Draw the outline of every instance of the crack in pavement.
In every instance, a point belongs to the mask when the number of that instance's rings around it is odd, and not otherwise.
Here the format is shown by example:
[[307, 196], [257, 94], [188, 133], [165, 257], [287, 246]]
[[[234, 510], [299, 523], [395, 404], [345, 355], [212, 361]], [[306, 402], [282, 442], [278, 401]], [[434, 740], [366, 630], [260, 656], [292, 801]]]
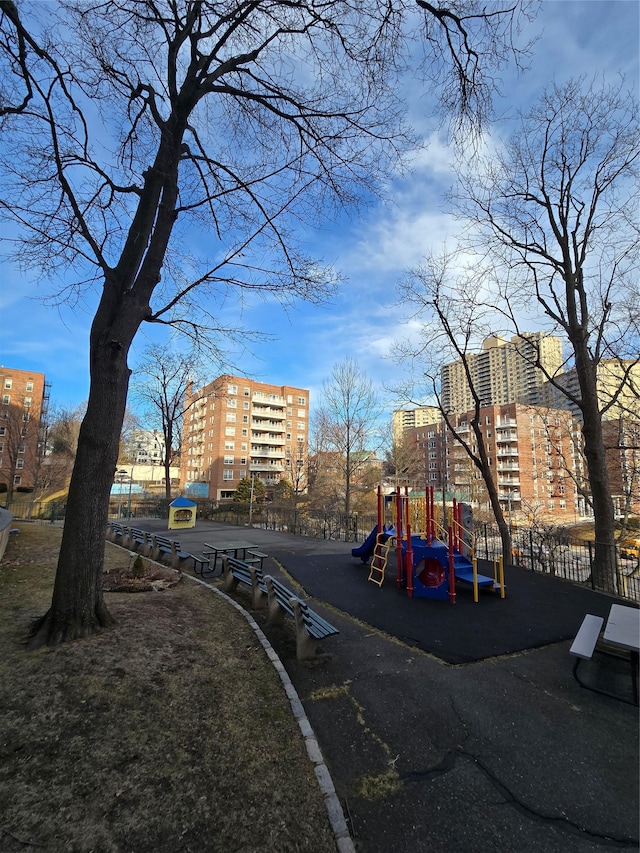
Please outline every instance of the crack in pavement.
[[539, 812], [517, 797], [482, 761], [471, 753], [458, 748], [447, 752], [439, 763], [431, 768], [419, 771], [413, 771], [399, 776], [404, 783], [420, 783], [448, 773], [453, 770], [458, 760], [466, 760], [472, 762], [501, 794], [507, 803], [511, 804], [519, 811], [529, 818], [545, 822], [557, 824], [561, 828], [570, 832], [611, 846], [638, 849], [639, 840], [628, 836], [615, 836], [597, 832], [589, 829], [571, 820], [564, 814], [557, 815]]

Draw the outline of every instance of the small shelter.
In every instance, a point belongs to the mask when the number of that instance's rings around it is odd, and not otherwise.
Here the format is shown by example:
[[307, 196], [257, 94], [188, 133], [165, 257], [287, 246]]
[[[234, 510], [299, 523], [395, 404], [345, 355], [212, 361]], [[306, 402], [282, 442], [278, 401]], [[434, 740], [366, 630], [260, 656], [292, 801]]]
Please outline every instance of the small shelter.
[[168, 529], [173, 529], [190, 528], [195, 527], [197, 504], [185, 497], [179, 496], [169, 504], [169, 514]]

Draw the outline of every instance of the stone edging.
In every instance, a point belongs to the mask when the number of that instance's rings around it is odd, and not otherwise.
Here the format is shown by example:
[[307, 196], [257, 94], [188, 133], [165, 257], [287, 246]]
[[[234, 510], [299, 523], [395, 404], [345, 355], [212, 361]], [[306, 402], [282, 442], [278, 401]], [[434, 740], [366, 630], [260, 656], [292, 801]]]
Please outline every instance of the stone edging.
[[224, 599], [242, 614], [256, 635], [269, 659], [279, 675], [290, 703], [294, 717], [297, 721], [304, 739], [308, 755], [314, 766], [314, 770], [324, 801], [330, 823], [339, 853], [355, 853], [355, 847], [350, 836], [340, 801], [336, 793], [334, 784], [321, 752], [316, 736], [307, 717], [301, 701], [280, 659], [262, 630], [250, 614], [236, 601], [221, 590], [205, 581], [183, 572], [183, 577], [206, 587]]

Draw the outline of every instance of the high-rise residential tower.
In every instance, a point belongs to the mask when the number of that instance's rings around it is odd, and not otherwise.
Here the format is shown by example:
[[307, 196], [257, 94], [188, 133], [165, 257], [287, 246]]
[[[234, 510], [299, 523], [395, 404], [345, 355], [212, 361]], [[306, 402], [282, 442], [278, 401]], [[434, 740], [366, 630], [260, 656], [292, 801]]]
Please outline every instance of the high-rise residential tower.
[[[537, 365], [538, 360], [548, 374], [555, 376], [562, 372], [562, 344], [559, 338], [540, 332], [534, 332], [512, 337], [509, 342], [496, 335], [484, 339], [481, 353], [469, 354], [466, 359], [474, 389], [478, 393], [482, 406], [507, 404], [514, 402], [530, 405], [538, 405], [544, 402], [542, 392], [548, 376]], [[474, 408], [474, 400], [467, 379], [463, 361], [459, 360], [441, 367], [441, 397], [444, 410], [451, 413], [466, 412]]]

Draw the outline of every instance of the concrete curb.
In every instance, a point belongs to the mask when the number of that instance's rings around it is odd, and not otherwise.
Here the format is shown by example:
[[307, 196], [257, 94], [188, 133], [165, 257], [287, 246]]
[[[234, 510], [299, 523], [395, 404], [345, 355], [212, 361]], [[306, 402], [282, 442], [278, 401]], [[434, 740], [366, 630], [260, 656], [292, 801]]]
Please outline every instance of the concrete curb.
[[333, 781], [325, 762], [318, 742], [297, 692], [290, 679], [280, 659], [262, 630], [250, 614], [236, 601], [221, 590], [205, 581], [182, 572], [182, 577], [201, 585], [212, 591], [234, 607], [245, 618], [260, 642], [268, 658], [278, 673], [291, 706], [292, 712], [300, 728], [324, 801], [330, 823], [339, 853], [355, 853], [355, 848], [348, 829], [341, 803], [337, 795]]

